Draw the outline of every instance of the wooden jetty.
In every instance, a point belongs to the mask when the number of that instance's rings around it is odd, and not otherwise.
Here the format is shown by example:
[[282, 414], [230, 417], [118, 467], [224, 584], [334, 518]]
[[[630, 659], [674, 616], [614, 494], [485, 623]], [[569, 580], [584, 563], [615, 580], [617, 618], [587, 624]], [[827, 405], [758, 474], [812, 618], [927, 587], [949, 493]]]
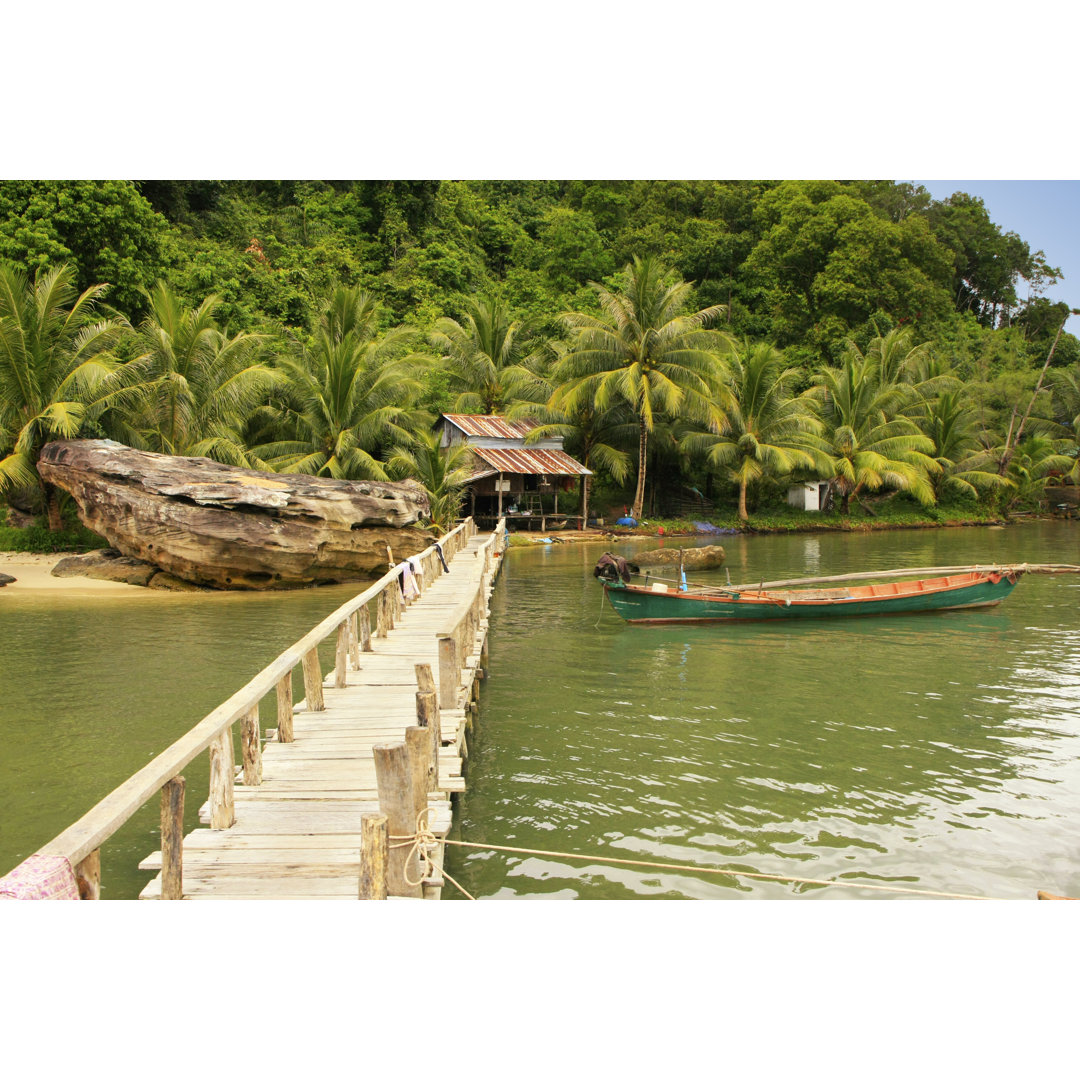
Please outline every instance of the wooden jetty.
[[[74, 869], [82, 899], [100, 897], [100, 847], [153, 795], [161, 794], [161, 849], [140, 862], [140, 869], [159, 871], [140, 896], [149, 899], [342, 899], [400, 897], [439, 898], [444, 837], [452, 822], [451, 793], [464, 791], [462, 765], [486, 654], [488, 598], [500, 566], [506, 523], [480, 536], [471, 517], [416, 558], [423, 573], [412, 576], [420, 595], [409, 596], [407, 563], [394, 566], [378, 581], [339, 608], [214, 711], [33, 857], [62, 856]], [[183, 837], [184, 767], [207, 750], [210, 756], [209, 797], [199, 813], [204, 826]], [[277, 691], [277, 728], [260, 731], [259, 701]], [[320, 667], [318, 644], [336, 634], [335, 665], [325, 676]], [[292, 673], [299, 666], [303, 671], [305, 699], [293, 705]], [[235, 763], [234, 727], [239, 723], [240, 764]]]

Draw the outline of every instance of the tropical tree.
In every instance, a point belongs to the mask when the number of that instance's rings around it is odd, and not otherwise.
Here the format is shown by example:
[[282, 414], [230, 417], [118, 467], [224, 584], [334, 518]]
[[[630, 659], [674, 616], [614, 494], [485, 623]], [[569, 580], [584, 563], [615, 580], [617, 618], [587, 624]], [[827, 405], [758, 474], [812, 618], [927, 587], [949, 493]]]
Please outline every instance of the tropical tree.
[[562, 316], [571, 334], [569, 348], [552, 373], [556, 388], [548, 404], [559, 412], [573, 414], [589, 404], [602, 413], [623, 402], [631, 407], [638, 425], [638, 473], [632, 516], [640, 518], [644, 501], [648, 440], [659, 415], [680, 416], [719, 426], [728, 394], [723, 382], [723, 356], [732, 349], [732, 340], [727, 333], [707, 328], [727, 310], [716, 304], [686, 315], [692, 284], [669, 280], [669, 274], [657, 259], [636, 257], [624, 270], [624, 287], [618, 292], [591, 281], [601, 309], [598, 315], [576, 312]]
[[539, 374], [540, 351], [528, 351], [521, 322], [511, 318], [508, 306], [499, 298], [487, 297], [469, 301], [462, 323], [447, 317], [439, 319], [428, 338], [430, 344], [442, 353], [444, 366], [450, 376], [451, 390], [456, 392], [453, 408], [455, 412], [494, 415], [504, 412], [509, 405], [518, 400], [540, 402], [551, 392]]
[[35, 468], [43, 445], [53, 438], [76, 438], [110, 406], [123, 403], [130, 392], [122, 363], [109, 351], [129, 327], [121, 318], [103, 317], [96, 308], [107, 286], [97, 284], [77, 294], [74, 268], [66, 264], [37, 274], [32, 285], [25, 272], [4, 262], [0, 270], [0, 491], [40, 487], [51, 530], [62, 528], [57, 491], [43, 481]]
[[1022, 506], [1036, 507], [1042, 504], [1046, 488], [1066, 476], [1075, 463], [1071, 457], [1060, 452], [1058, 443], [1047, 435], [1032, 434], [1023, 439], [1015, 448], [1008, 461], [1008, 478], [1013, 484], [1005, 507], [1006, 511]]
[[729, 361], [729, 399], [719, 431], [693, 432], [685, 437], [682, 444], [692, 454], [703, 454], [710, 465], [722, 469], [739, 488], [738, 512], [740, 520], [748, 521], [747, 494], [749, 486], [765, 477], [779, 477], [800, 468], [815, 470], [819, 475], [830, 476], [833, 469], [826, 442], [821, 438], [822, 422], [813, 415], [805, 398], [794, 396], [790, 387], [800, 377], [797, 368], [783, 368], [783, 355], [770, 344], [752, 344], [746, 341]]
[[912, 389], [908, 384], [881, 383], [879, 362], [874, 356], [865, 356], [850, 343], [841, 367], [825, 369], [814, 376], [815, 385], [803, 395], [813, 402], [823, 423], [835, 474], [829, 485], [840, 497], [842, 514], [849, 513], [851, 497], [865, 490], [873, 492], [885, 487], [908, 492], [925, 505], [931, 505], [935, 498], [930, 476], [941, 469], [931, 455], [935, 447], [910, 418], [898, 414], [901, 408], [911, 400]]
[[996, 473], [996, 454], [981, 441], [976, 411], [965, 399], [961, 390], [951, 390], [924, 399], [912, 416], [917, 427], [934, 444], [931, 454], [941, 470], [929, 476], [937, 500], [949, 494], [977, 497], [980, 491], [1009, 487], [1009, 481]]
[[[539, 420], [539, 424], [525, 438], [526, 445], [533, 444], [545, 438], [560, 437], [564, 440], [564, 448], [592, 472], [601, 469], [618, 484], [625, 482], [632, 469], [632, 457], [620, 447], [636, 438], [637, 424], [631, 411], [626, 405], [601, 412], [586, 398], [580, 398], [572, 411], [561, 413], [546, 407], [519, 413]], [[588, 519], [592, 476], [582, 475], [579, 482], [579, 495], [581, 522], [584, 529]]]
[[1052, 399], [1055, 419], [1058, 425], [1056, 432], [1063, 440], [1069, 440], [1072, 444], [1068, 452], [1073, 459], [1073, 464], [1069, 474], [1074, 483], [1080, 484], [1080, 363], [1070, 368], [1052, 373], [1050, 377], [1053, 395]]
[[424, 358], [405, 351], [415, 341], [415, 332], [399, 326], [380, 334], [378, 330], [378, 307], [373, 297], [357, 288], [338, 286], [324, 306], [310, 347], [298, 347], [293, 355], [280, 358], [277, 363], [285, 382], [283, 402], [278, 408], [279, 417], [291, 436], [256, 447], [260, 457], [279, 472], [319, 474], [340, 479], [388, 479], [379, 455], [411, 439], [424, 417], [409, 405], [421, 389], [415, 376]]
[[144, 379], [142, 403], [127, 416], [128, 441], [145, 449], [176, 456], [203, 456], [231, 464], [248, 467], [258, 463], [244, 443], [242, 428], [254, 409], [265, 399], [280, 377], [261, 360], [268, 341], [264, 336], [250, 333], [229, 334], [221, 329], [214, 318], [221, 299], [211, 294], [197, 308], [186, 307], [168, 285], [160, 281], [149, 294], [149, 313], [139, 329], [140, 356], [133, 362]]
[[439, 432], [421, 431], [411, 436], [408, 444], [399, 444], [389, 458], [386, 469], [396, 477], [408, 477], [416, 480], [424, 487], [429, 499], [429, 518], [433, 526], [440, 530], [450, 529], [459, 516], [464, 497], [464, 488], [472, 471], [472, 451], [466, 442], [443, 449]]

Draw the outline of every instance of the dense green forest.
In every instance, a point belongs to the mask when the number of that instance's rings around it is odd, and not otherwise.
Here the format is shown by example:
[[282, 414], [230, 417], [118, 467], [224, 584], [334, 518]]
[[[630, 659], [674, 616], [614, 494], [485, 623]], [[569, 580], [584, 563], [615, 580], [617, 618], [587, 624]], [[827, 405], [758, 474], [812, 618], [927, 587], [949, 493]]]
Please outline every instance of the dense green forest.
[[144, 449], [345, 478], [417, 476], [431, 492], [437, 520], [454, 515], [461, 462], [440, 461], [429, 432], [443, 410], [535, 417], [595, 472], [592, 503], [662, 515], [680, 492], [699, 491], [744, 520], [780, 502], [790, 479], [826, 478], [843, 514], [889, 494], [925, 507], [957, 504], [1004, 512], [1039, 507], [1054, 484], [1076, 479], [1080, 413], [1080, 341], [1061, 330], [1070, 311], [1042, 294], [1061, 274], [1018, 236], [996, 227], [981, 201], [959, 192], [939, 203], [920, 187], [889, 181], [0, 181], [0, 491], [12, 504], [35, 504], [59, 528], [60, 502], [36, 479], [35, 456], [49, 438], [107, 436]]

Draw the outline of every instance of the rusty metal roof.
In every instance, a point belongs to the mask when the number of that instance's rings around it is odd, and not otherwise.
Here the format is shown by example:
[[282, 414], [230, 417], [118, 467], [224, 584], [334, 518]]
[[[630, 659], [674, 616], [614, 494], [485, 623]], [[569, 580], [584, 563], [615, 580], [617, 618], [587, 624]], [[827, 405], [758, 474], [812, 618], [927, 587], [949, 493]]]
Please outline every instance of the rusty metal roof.
[[444, 418], [452, 423], [467, 435], [477, 437], [512, 439], [522, 439], [538, 425], [538, 421], [528, 419], [509, 423], [504, 417], [469, 414], [444, 414]]
[[490, 475], [492, 471], [507, 474], [562, 476], [592, 475], [591, 471], [561, 450], [518, 449], [495, 448], [472, 446], [472, 452], [492, 469], [474, 475], [473, 480], [482, 475]]

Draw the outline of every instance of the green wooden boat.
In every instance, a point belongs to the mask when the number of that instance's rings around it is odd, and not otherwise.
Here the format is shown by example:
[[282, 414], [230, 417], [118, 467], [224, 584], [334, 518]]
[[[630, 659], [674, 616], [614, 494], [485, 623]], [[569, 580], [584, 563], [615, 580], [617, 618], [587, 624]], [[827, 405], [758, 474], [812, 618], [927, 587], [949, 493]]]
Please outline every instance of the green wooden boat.
[[[930, 612], [989, 607], [999, 604], [1013, 590], [1024, 570], [1015, 566], [998, 569], [970, 569], [933, 577], [833, 587], [787, 588], [689, 585], [656, 581], [643, 584], [630, 583], [627, 575], [597, 573], [614, 610], [629, 623], [669, 624], [823, 618]], [[849, 576], [854, 577], [888, 577], [903, 571]]]

